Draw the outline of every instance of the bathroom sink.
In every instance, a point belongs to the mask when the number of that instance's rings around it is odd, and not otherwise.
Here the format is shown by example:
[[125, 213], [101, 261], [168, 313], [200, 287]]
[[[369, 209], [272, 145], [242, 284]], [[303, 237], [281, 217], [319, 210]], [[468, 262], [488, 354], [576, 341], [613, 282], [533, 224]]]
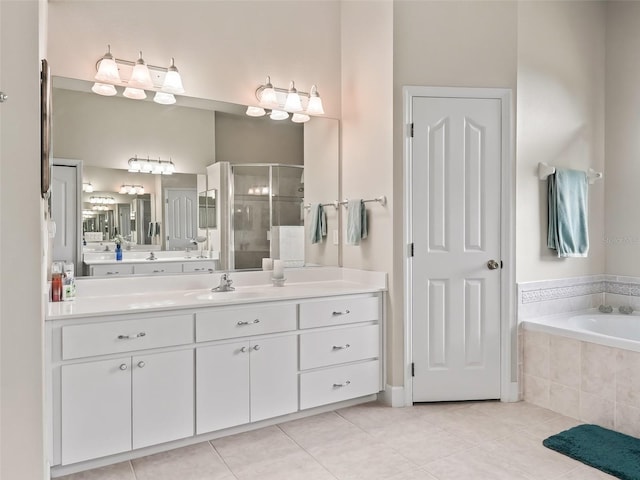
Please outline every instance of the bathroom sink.
[[219, 300], [227, 300], [245, 298], [254, 298], [259, 296], [262, 294], [260, 292], [252, 291], [247, 291], [237, 290], [225, 292], [214, 292], [207, 290], [206, 292], [199, 291], [184, 293], [185, 297], [192, 297], [198, 300], [210, 301]]

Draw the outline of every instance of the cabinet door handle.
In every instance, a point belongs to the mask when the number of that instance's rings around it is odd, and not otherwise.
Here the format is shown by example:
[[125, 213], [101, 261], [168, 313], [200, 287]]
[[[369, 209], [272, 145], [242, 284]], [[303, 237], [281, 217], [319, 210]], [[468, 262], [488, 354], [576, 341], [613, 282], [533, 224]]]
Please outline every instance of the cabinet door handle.
[[144, 368], [146, 364], [144, 361], [139, 361], [137, 365], [140, 368]]
[[119, 367], [120, 370], [124, 371], [128, 369], [128, 366], [125, 364], [121, 364]]
[[248, 350], [246, 346], [244, 346], [240, 348], [240, 352], [242, 353], [246, 353]]
[[252, 324], [256, 324], [260, 323], [260, 320], [258, 319], [254, 319], [252, 322], [248, 321], [238, 321], [237, 324], [239, 326], [249, 325]]
[[143, 337], [147, 334], [144, 332], [138, 332], [140, 333], [129, 335], [118, 335], [117, 339], [134, 339], [142, 337]]
[[351, 312], [347, 309], [344, 311], [333, 311], [332, 314], [333, 316], [337, 316], [349, 314]]
[[333, 345], [332, 347], [332, 350], [340, 350], [350, 348], [350, 344], [346, 344], [342, 346]]
[[160, 269], [162, 270], [153, 270], [153, 273], [163, 273], [164, 271], [164, 269]]
[[260, 345], [256, 345], [251, 348], [256, 351], [260, 350]]
[[351, 382], [348, 380], [343, 383], [334, 383], [333, 386], [335, 388], [339, 388], [349, 386]]

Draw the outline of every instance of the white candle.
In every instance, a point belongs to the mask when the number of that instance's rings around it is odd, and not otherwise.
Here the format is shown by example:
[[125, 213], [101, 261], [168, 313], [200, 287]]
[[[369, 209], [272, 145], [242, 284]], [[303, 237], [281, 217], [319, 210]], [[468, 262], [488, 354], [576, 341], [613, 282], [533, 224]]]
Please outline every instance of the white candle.
[[284, 265], [282, 260], [273, 260], [273, 278], [278, 279], [284, 278]]
[[265, 271], [269, 271], [273, 269], [273, 260], [270, 258], [262, 258], [262, 269]]

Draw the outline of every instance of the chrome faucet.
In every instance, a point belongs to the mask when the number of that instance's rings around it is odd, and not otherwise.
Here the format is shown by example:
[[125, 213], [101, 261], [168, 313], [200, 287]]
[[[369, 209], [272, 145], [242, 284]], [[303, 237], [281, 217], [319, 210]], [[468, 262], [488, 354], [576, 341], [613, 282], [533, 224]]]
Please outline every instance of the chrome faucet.
[[220, 278], [220, 283], [218, 287], [215, 287], [211, 289], [211, 291], [216, 292], [226, 292], [233, 291], [236, 289], [235, 288], [231, 286], [233, 282], [230, 277], [228, 273], [223, 273]]
[[150, 256], [145, 259], [147, 260], [156, 260], [157, 258], [155, 256], [153, 251], [151, 251], [150, 254]]
[[633, 308], [630, 306], [620, 306], [618, 309], [618, 310], [621, 314], [625, 314], [627, 315], [632, 313], [633, 312]]

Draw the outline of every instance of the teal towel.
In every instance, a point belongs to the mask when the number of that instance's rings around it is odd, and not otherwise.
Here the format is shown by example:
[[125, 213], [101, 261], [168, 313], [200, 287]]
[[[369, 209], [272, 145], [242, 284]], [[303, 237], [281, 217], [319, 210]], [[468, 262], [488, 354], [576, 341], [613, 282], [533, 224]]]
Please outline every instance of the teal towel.
[[311, 209], [310, 230], [310, 240], [312, 244], [320, 243], [327, 234], [327, 226], [326, 213], [323, 206], [319, 203], [311, 204], [310, 211]]
[[586, 173], [582, 171], [563, 169], [556, 169], [556, 173], [548, 177], [548, 248], [556, 250], [558, 257], [587, 257], [589, 248], [588, 235], [588, 181]]
[[352, 245], [358, 245], [361, 239], [366, 238], [368, 234], [367, 219], [367, 215], [365, 205], [361, 198], [357, 200], [350, 200], [347, 205], [348, 214], [347, 221], [347, 244]]

